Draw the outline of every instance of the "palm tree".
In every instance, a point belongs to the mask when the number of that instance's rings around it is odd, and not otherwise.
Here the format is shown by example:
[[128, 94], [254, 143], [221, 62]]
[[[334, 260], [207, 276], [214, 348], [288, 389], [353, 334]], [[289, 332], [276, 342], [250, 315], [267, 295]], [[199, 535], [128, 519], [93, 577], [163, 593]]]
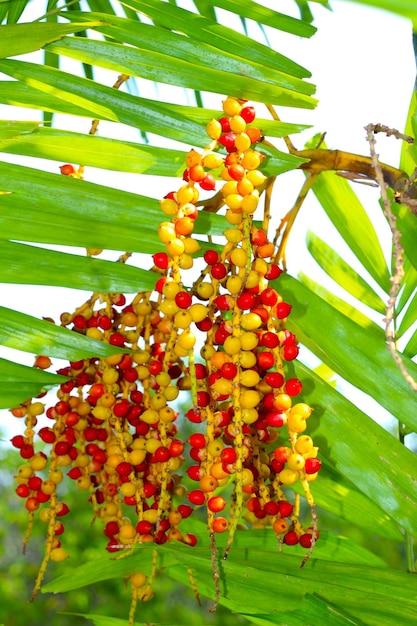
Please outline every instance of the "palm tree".
[[[42, 112], [43, 121], [0, 121], [1, 153], [35, 158], [34, 166], [0, 160], [1, 283], [36, 287], [41, 300], [46, 287], [66, 289], [65, 309], [41, 319], [9, 306], [0, 308], [0, 344], [35, 356], [35, 366], [0, 358], [0, 406], [26, 421], [11, 441], [31, 471], [19, 470], [17, 482], [31, 520], [37, 518], [40, 491], [49, 496], [47, 549], [35, 587], [38, 592], [48, 560], [63, 561], [68, 554], [57, 540], [61, 507], [52, 478], [68, 466], [79, 488], [91, 494], [96, 517], [103, 518], [110, 549], [135, 544], [126, 558], [99, 557], [83, 565], [76, 564], [42, 588], [46, 592], [62, 592], [113, 578], [129, 577], [134, 587], [130, 623], [138, 600], [152, 597], [151, 584], [159, 571], [254, 624], [382, 624], [415, 623], [413, 538], [417, 534], [415, 458], [404, 439], [416, 431], [415, 400], [417, 369], [416, 297], [414, 95], [403, 134], [380, 125], [367, 127], [371, 157], [327, 149], [323, 137], [313, 137], [304, 149], [294, 147], [307, 124], [282, 122], [275, 109], [312, 109], [317, 105], [309, 71], [270, 46], [244, 34], [251, 22], [302, 38], [315, 35], [309, 3], [299, 1], [300, 20], [248, 0], [195, 1], [190, 11], [160, 0], [129, 0], [47, 3], [31, 22], [25, 22], [27, 0], [0, 2], [0, 73], [0, 103]], [[314, 194], [356, 260], [351, 264], [312, 231], [300, 245], [347, 295], [349, 303], [303, 273], [296, 276], [270, 268], [286, 269], [286, 246], [307, 193]], [[385, 226], [392, 233], [391, 265], [369, 212], [356, 195], [350, 180], [377, 184]], [[270, 212], [275, 183], [299, 169], [301, 187], [291, 210], [279, 220]], [[396, 420], [398, 433], [389, 432], [351, 402], [343, 380], [363, 392]], [[181, 446], [191, 439], [203, 494], [180, 506], [175, 499], [193, 490], [193, 469], [180, 485]], [[405, 145], [399, 165], [380, 164], [375, 149], [375, 133], [395, 134]], [[224, 447], [232, 451], [233, 481], [221, 467], [214, 483], [204, 487]], [[193, 519], [182, 533], [177, 527], [189, 506], [209, 503], [207, 517]], [[417, 22], [417, 10], [385, 0], [383, 7]], [[321, 364], [315, 368], [300, 360], [294, 335]], [[138, 514], [137, 527], [121, 516], [120, 498]], [[163, 85], [175, 86], [181, 105], [158, 96]], [[119, 190], [118, 173], [135, 175], [132, 191]], [[221, 8], [240, 18], [242, 32], [227, 26]], [[228, 413], [236, 432], [209, 416]], [[31, 448], [38, 417], [42, 428], [39, 450]], [[286, 516], [278, 510], [289, 492], [293, 508]], [[241, 365], [241, 350], [258, 356], [247, 367]], [[305, 421], [315, 447], [303, 448]], [[153, 509], [147, 503], [155, 484], [160, 488]], [[252, 348], [242, 349], [242, 336], [257, 338]], [[90, 132], [70, 131], [81, 118]], [[106, 448], [91, 443], [106, 432]], [[213, 338], [216, 328], [228, 331], [222, 341]], [[230, 520], [216, 515], [231, 504]], [[108, 624], [109, 616], [89, 618], [97, 624]], [[200, 344], [211, 347], [200, 363]], [[140, 95], [153, 83], [153, 98]], [[128, 409], [140, 404], [135, 421]], [[390, 545], [397, 556], [391, 560], [385, 548]], [[94, 454], [107, 453], [101, 464]], [[79, 406], [89, 405], [85, 419]], [[355, 528], [349, 539], [339, 535]], [[29, 61], [26, 53], [43, 54]], [[302, 528], [299, 517], [310, 519]]]

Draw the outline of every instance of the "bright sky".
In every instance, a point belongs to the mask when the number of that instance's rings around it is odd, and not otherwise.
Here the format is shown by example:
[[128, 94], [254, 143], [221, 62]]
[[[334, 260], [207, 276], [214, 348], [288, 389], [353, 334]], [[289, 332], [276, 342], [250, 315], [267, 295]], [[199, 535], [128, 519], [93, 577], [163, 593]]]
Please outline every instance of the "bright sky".
[[[328, 147], [364, 154], [369, 153], [363, 127], [372, 121], [403, 130], [415, 76], [415, 67], [411, 42], [411, 26], [409, 22], [384, 11], [367, 8], [355, 3], [332, 0], [332, 12], [318, 4], [313, 6], [318, 33], [309, 40], [304, 40], [269, 29], [268, 33], [271, 43], [277, 50], [310, 69], [313, 75], [312, 80], [318, 87], [317, 94], [320, 104], [315, 111], [285, 109], [280, 111], [283, 120], [312, 124], [314, 128], [293, 140], [300, 149], [307, 139], [317, 132], [327, 131], [326, 140]], [[34, 286], [21, 287], [5, 286], [0, 290], [0, 305], [13, 307], [39, 317], [48, 315], [58, 317], [60, 312], [83, 300], [83, 293], [66, 290], [48, 290]], [[300, 223], [295, 232], [293, 241], [299, 246], [304, 240], [304, 230], [309, 227], [334, 246], [334, 233], [313, 198], [303, 208]], [[396, 140], [380, 138], [377, 147], [381, 160], [396, 165], [399, 157], [400, 145]], [[184, 101], [184, 93], [163, 85], [156, 93], [153, 84], [148, 82], [149, 94], [141, 90], [141, 95], [169, 101]], [[40, 119], [39, 114], [0, 105], [0, 119]], [[295, 182], [290, 195], [287, 190], [290, 177], [300, 175], [291, 173], [284, 176], [279, 201], [289, 208], [296, 197], [300, 179]], [[126, 127], [121, 137], [120, 129], [109, 123], [100, 123], [102, 135], [133, 139], [132, 130]], [[138, 191], [138, 177], [128, 174], [117, 174], [117, 186], [133, 191]], [[11, 359], [15, 358], [32, 365], [34, 357], [0, 347], [0, 356]], [[89, 122], [78, 122], [75, 128], [73, 118], [62, 117], [62, 127], [88, 133]], [[375, 191], [356, 185], [355, 191], [359, 191], [363, 200], [377, 206], [377, 196]], [[104, 184], [108, 183], [108, 174], [86, 168], [86, 179]], [[295, 275], [300, 268], [299, 254], [292, 247], [289, 251], [289, 270]], [[293, 0], [280, 0], [280, 10], [299, 16]], [[221, 99], [211, 94], [204, 100], [207, 107], [220, 108]], [[303, 271], [315, 275], [314, 263], [303, 256], [301, 262]], [[57, 172], [57, 164], [49, 162], [46, 166], [39, 159], [27, 163]], [[148, 193], [155, 196], [165, 189], [169, 191], [172, 187], [172, 180], [158, 183], [157, 191]], [[116, 74], [103, 71], [103, 83], [111, 85]], [[150, 177], [142, 177], [140, 193], [146, 193], [146, 183], [155, 183]], [[261, 40], [262, 36], [257, 25], [251, 25], [250, 35]], [[22, 163], [22, 157], [2, 155], [3, 160]], [[264, 0], [263, 4], [276, 8], [277, 4], [274, 0]], [[233, 26], [233, 18], [228, 19], [228, 25]]]

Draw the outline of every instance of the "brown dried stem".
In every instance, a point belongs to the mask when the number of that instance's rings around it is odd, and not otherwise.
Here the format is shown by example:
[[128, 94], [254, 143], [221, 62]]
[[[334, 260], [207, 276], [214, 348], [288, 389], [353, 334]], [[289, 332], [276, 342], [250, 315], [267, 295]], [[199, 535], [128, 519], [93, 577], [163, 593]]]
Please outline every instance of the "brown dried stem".
[[[377, 153], [375, 147], [376, 142], [375, 137], [375, 132], [387, 131], [380, 125], [374, 125], [370, 124], [365, 127], [370, 148], [372, 163], [375, 173], [375, 179], [379, 186], [381, 191], [381, 197], [384, 209], [384, 214], [388, 221], [392, 235], [393, 256], [395, 260], [391, 281], [392, 285], [389, 294], [389, 298], [387, 303], [385, 320], [385, 333], [387, 342], [387, 346], [393, 358], [401, 372], [404, 378], [414, 391], [417, 391], [417, 383], [407, 370], [398, 352], [393, 324], [395, 317], [395, 308], [398, 294], [400, 290], [402, 280], [404, 276], [404, 264], [403, 260], [404, 252], [401, 242], [401, 234], [396, 225], [396, 217], [392, 211], [391, 204], [387, 191], [388, 184], [385, 181]], [[391, 135], [396, 136], [400, 134], [396, 131], [392, 130]]]

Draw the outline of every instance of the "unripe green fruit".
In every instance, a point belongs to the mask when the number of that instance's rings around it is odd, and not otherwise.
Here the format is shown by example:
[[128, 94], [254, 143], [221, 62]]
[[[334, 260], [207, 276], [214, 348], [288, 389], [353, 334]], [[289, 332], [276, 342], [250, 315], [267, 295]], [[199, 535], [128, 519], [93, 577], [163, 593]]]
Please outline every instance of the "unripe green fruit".
[[142, 449], [133, 449], [129, 454], [129, 462], [133, 465], [139, 465], [145, 460], [146, 456], [146, 450]]
[[247, 172], [247, 178], [251, 181], [255, 188], [261, 185], [266, 181], [266, 177], [263, 173], [256, 169]]
[[167, 299], [163, 300], [159, 306], [159, 310], [165, 315], [169, 317], [170, 317], [176, 314], [179, 310], [179, 308], [176, 303], [175, 300], [174, 300]]
[[[241, 163], [243, 167], [247, 170], [254, 172], [259, 166], [261, 162], [261, 156], [259, 152], [252, 150], [246, 152], [242, 158]], [[251, 178], [251, 182], [256, 186], [257, 186], [252, 179]]]
[[242, 211], [246, 214], [250, 214], [254, 213], [258, 205], [259, 201], [259, 195], [256, 189], [255, 191], [244, 196], [241, 205]]
[[308, 419], [312, 413], [312, 409], [308, 404], [304, 403], [296, 403], [291, 409], [291, 415], [295, 415], [296, 414], [304, 418], [304, 419]]
[[233, 386], [232, 382], [223, 378], [218, 378], [220, 379], [216, 380], [212, 386], [212, 389], [219, 394], [224, 395], [229, 395], [231, 394], [233, 390]]
[[261, 278], [258, 272], [251, 270], [248, 275], [246, 279], [245, 286], [250, 289], [258, 286]]
[[39, 402], [34, 402], [27, 407], [27, 411], [30, 416], [35, 417], [40, 415], [44, 412], [45, 406], [43, 403]]

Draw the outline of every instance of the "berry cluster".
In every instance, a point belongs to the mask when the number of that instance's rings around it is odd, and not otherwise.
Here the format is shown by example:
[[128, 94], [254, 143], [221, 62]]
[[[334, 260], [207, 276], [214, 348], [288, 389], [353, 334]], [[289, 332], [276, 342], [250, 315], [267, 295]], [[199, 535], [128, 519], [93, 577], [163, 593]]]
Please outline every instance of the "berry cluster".
[[[321, 466], [312, 438], [304, 433], [312, 410], [305, 402], [295, 400], [302, 390], [301, 380], [286, 376], [286, 364], [298, 356], [297, 338], [284, 327], [292, 308], [274, 288], [281, 271], [272, 260], [275, 250], [267, 232], [267, 219], [260, 229], [252, 222], [265, 178], [259, 168], [264, 157], [256, 147], [262, 132], [253, 125], [255, 110], [245, 102], [228, 96], [223, 104], [223, 117], [209, 121], [206, 132], [212, 141], [201, 154], [193, 149], [187, 154], [182, 186], [159, 201], [166, 218], [157, 231], [165, 249], [153, 255], [154, 271], [159, 274], [153, 293], [138, 293], [128, 305], [123, 294], [96, 294], [72, 313], [62, 313], [61, 324], [74, 331], [121, 348], [116, 356], [75, 361], [57, 372], [70, 378], [60, 386], [55, 403], [47, 408], [38, 398], [11, 410], [14, 416], [25, 419], [26, 431], [11, 440], [26, 463], [18, 469], [16, 494], [24, 499], [30, 518], [26, 544], [36, 511], [47, 526], [46, 554], [34, 589], [37, 593], [49, 559], [60, 561], [69, 556], [60, 543], [68, 507], [59, 497], [58, 488], [65, 474], [89, 495], [94, 517], [102, 522], [108, 550], [115, 553], [144, 542], [180, 541], [192, 546], [198, 541], [182, 522], [197, 508], [204, 507], [214, 555], [216, 534], [228, 532], [226, 559], [239, 523], [272, 527], [281, 544], [302, 544], [310, 553], [319, 534], [310, 486]], [[204, 265], [196, 278], [194, 256], [201, 244], [192, 237], [200, 192], [215, 190], [219, 180], [227, 225], [224, 245], [207, 247], [203, 255]], [[130, 577], [134, 602], [152, 597], [151, 583], [157, 572], [156, 556], [149, 576], [140, 572]], [[312, 513], [312, 526], [304, 529], [299, 519], [299, 496], [290, 501], [285, 488], [301, 483]], [[183, 391], [191, 401], [183, 417], [178, 414], [178, 396]], [[34, 366], [45, 369], [51, 366], [49, 357], [39, 356]], [[38, 418], [44, 411], [51, 424], [36, 430]], [[48, 447], [35, 453], [34, 434]], [[181, 475], [186, 444], [190, 461]], [[183, 437], [181, 428], [192, 426], [193, 434]]]

